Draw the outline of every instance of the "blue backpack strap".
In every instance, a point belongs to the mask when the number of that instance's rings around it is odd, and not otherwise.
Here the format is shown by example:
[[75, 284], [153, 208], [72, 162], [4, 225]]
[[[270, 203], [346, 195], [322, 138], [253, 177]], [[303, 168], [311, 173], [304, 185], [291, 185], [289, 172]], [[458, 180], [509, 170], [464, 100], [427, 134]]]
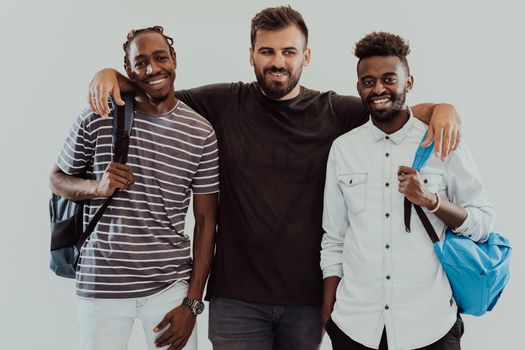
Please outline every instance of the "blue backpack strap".
[[[422, 147], [421, 145], [425, 139], [428, 132], [427, 130], [423, 136], [422, 140], [421, 140], [416, 152], [413, 162], [412, 167], [419, 172], [424, 166], [431, 155], [433, 151], [434, 147], [434, 141], [427, 147]], [[405, 196], [404, 203], [404, 215], [405, 231], [409, 234], [411, 231], [410, 224], [411, 218], [411, 214], [412, 204]]]
[[434, 143], [432, 140], [432, 143], [427, 147], [422, 147], [421, 145], [425, 139], [428, 132], [429, 131], [425, 132], [417, 150], [413, 161], [412, 168], [416, 169], [419, 172], [425, 164], [426, 162], [429, 158], [433, 151], [434, 147]]

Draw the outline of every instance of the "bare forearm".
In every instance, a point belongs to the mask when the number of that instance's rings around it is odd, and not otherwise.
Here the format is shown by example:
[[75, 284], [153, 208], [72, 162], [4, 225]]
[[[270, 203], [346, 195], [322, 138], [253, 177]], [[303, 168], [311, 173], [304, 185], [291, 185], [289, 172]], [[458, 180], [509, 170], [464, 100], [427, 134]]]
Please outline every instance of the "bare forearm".
[[437, 104], [433, 103], [423, 103], [411, 107], [415, 117], [429, 125], [434, 115], [451, 115], [458, 124], [461, 120], [456, 110], [453, 105], [442, 103]]
[[[190, 284], [188, 292], [188, 298], [192, 299], [201, 300], [203, 295], [204, 289], [211, 267], [213, 256], [215, 241], [216, 224], [217, 194], [211, 195], [194, 196], [194, 210], [195, 222], [193, 249], [193, 265]], [[198, 201], [195, 197], [207, 197], [204, 201], [200, 199]]]
[[188, 292], [188, 297], [191, 299], [201, 300], [203, 295], [205, 285], [210, 271], [214, 248], [214, 233], [210, 232], [206, 233], [197, 231], [207, 231], [203, 229], [198, 229], [197, 224], [194, 233], [194, 241], [193, 258], [194, 262], [192, 268], [191, 281]]
[[57, 165], [55, 165], [50, 175], [50, 188], [54, 194], [55, 193], [65, 198], [77, 201], [89, 199], [97, 197], [97, 182], [94, 180], [89, 180], [67, 175], [60, 170]]
[[[465, 220], [467, 216], [467, 212], [464, 208], [452, 203], [445, 198], [440, 199], [441, 202], [439, 208], [434, 214], [449, 227], [454, 229], [460, 226]], [[433, 209], [437, 204], [437, 200], [434, 204]]]
[[121, 92], [134, 92], [135, 87], [134, 85], [129, 78], [117, 71], [114, 72], [116, 72], [118, 84], [120, 88]]
[[422, 103], [411, 107], [414, 116], [422, 121], [427, 124], [429, 124], [435, 107], [437, 106], [437, 104], [431, 103]]
[[332, 276], [324, 279], [323, 286], [323, 309], [328, 309], [331, 311], [335, 302], [336, 297], [336, 293], [338, 285], [341, 279], [336, 276]]
[[324, 279], [323, 292], [323, 302], [321, 312], [321, 322], [324, 327], [331, 316], [336, 299], [336, 293], [338, 285], [340, 281], [340, 278], [336, 276], [332, 276]]

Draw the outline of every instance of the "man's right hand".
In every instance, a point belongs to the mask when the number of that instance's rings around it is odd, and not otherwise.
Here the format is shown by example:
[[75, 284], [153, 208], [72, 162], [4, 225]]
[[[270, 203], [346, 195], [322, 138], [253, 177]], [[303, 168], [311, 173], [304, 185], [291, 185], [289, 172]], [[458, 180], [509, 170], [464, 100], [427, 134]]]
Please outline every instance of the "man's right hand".
[[116, 103], [121, 106], [125, 104], [121, 97], [120, 93], [121, 91], [118, 78], [119, 74], [115, 69], [107, 68], [96, 73], [89, 85], [89, 92], [87, 98], [89, 106], [95, 113], [103, 117], [108, 117], [110, 110], [108, 103], [108, 97], [112, 95]]
[[114, 162], [110, 162], [105, 171], [101, 180], [97, 183], [96, 190], [96, 197], [108, 197], [112, 195], [115, 189], [124, 190], [128, 188], [128, 186], [134, 183], [134, 178], [130, 167], [124, 164]]

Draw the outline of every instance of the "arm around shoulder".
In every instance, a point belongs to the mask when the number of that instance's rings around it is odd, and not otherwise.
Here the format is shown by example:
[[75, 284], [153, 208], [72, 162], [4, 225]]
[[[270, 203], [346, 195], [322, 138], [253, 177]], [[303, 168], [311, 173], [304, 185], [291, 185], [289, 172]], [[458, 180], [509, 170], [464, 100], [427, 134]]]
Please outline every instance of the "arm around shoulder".
[[429, 146], [434, 140], [434, 153], [444, 161], [459, 145], [461, 134], [461, 120], [454, 106], [447, 104], [438, 104], [424, 103], [412, 107], [412, 111], [417, 118], [429, 125], [427, 136], [423, 144], [424, 147]]
[[118, 105], [123, 106], [124, 102], [121, 97], [120, 92], [134, 92], [134, 85], [128, 78], [121, 74], [117, 70], [110, 68], [106, 68], [96, 73], [89, 85], [89, 91], [87, 101], [92, 111], [101, 116], [109, 116], [110, 110], [108, 103], [108, 99], [110, 95], [114, 97], [115, 101]]
[[211, 84], [189, 89], [179, 90], [175, 91], [175, 97], [186, 104], [196, 112], [205, 118], [213, 124], [215, 124], [218, 120], [227, 106], [237, 98], [241, 97], [242, 91], [247, 87], [242, 83], [219, 83], [215, 84]]

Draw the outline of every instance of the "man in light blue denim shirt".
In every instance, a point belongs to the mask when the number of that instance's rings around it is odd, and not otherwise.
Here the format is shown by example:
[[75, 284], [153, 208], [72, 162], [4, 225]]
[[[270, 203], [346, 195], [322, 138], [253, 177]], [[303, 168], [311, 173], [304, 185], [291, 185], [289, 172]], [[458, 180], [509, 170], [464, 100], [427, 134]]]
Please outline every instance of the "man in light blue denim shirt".
[[432, 155], [421, 173], [408, 167], [428, 126], [414, 117], [405, 104], [406, 93], [412, 89], [414, 80], [411, 75], [406, 57], [410, 50], [406, 41], [399, 36], [388, 33], [371, 33], [356, 44], [355, 55], [359, 58], [357, 87], [362, 100], [370, 113], [370, 119], [366, 124], [343, 135], [334, 141], [328, 160], [324, 202], [323, 225], [325, 232], [322, 242], [321, 263], [324, 281], [323, 319], [334, 349], [459, 349], [463, 328], [448, 280], [434, 252], [433, 246], [420, 220], [413, 220], [411, 233], [406, 231], [403, 220], [403, 197], [424, 208], [437, 233], [442, 236], [447, 227], [476, 241], [484, 241], [494, 222], [494, 213], [467, 145], [463, 142], [445, 162]]

